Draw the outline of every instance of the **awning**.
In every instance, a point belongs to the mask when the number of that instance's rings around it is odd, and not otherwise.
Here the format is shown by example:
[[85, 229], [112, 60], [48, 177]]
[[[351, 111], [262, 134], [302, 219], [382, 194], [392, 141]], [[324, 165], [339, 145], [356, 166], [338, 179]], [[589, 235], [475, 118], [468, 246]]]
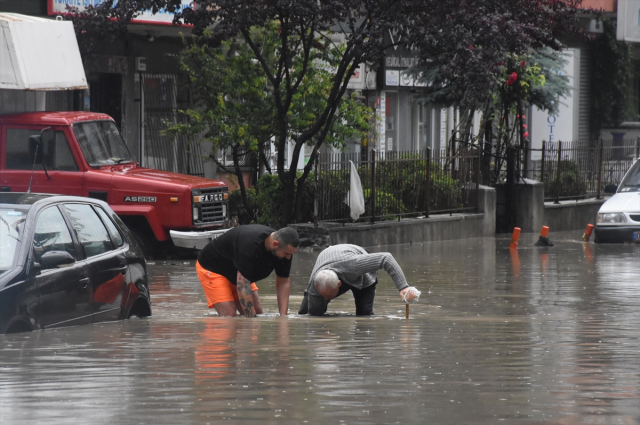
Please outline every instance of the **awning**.
[[54, 90], [87, 89], [87, 82], [72, 22], [47, 19], [12, 13], [0, 13], [0, 89], [29, 90], [43, 91]]

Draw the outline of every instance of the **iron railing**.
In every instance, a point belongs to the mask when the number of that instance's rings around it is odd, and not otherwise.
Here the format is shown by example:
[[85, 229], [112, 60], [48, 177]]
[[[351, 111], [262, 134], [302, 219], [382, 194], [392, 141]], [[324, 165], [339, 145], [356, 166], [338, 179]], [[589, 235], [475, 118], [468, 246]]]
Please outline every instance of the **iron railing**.
[[533, 161], [534, 167], [531, 173], [534, 179], [544, 183], [545, 201], [556, 201], [572, 199], [601, 198], [607, 185], [617, 185], [631, 166], [640, 156], [640, 138], [620, 140], [600, 140], [593, 142], [574, 141], [570, 142], [543, 142], [542, 149], [530, 149], [531, 152], [540, 152], [541, 161]]
[[168, 127], [188, 123], [188, 117], [178, 111], [188, 109], [191, 103], [189, 89], [184, 76], [171, 74], [151, 74], [143, 73], [141, 80], [142, 101], [143, 145], [142, 151], [143, 165], [152, 168], [204, 177], [203, 156], [203, 151], [199, 142], [193, 138], [180, 135], [173, 137], [163, 133]]
[[358, 221], [374, 221], [382, 219], [399, 219], [403, 217], [415, 217], [438, 213], [473, 212], [478, 210], [478, 193], [480, 177], [480, 160], [479, 151], [475, 149], [453, 156], [431, 156], [431, 149], [421, 151], [391, 152], [381, 152], [373, 151], [364, 156], [360, 153], [336, 153], [319, 155], [315, 167], [315, 214], [318, 221], [333, 221], [344, 222], [351, 221], [348, 195], [350, 184], [350, 160], [356, 166], [363, 190], [365, 205], [365, 210]]

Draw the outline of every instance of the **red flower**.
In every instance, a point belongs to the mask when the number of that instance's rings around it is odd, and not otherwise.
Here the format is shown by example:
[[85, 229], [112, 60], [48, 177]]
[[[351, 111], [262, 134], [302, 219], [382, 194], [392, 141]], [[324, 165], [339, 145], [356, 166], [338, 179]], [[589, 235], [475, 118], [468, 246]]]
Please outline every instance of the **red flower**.
[[527, 132], [526, 131], [523, 135], [524, 138], [529, 137], [529, 133]]
[[527, 128], [527, 125], [525, 124], [521, 125], [524, 127], [522, 128]]
[[503, 66], [504, 62], [501, 62], [497, 65], [499, 66]]
[[521, 63], [521, 67], [525, 67], [526, 65], [526, 61], [523, 60]]
[[517, 73], [513, 72], [509, 77], [506, 82], [506, 85], [509, 86], [513, 84], [517, 79], [518, 77]]
[[526, 116], [524, 115], [522, 115], [522, 119], [526, 119]]
[[473, 45], [469, 45], [469, 47], [472, 51], [474, 49]]

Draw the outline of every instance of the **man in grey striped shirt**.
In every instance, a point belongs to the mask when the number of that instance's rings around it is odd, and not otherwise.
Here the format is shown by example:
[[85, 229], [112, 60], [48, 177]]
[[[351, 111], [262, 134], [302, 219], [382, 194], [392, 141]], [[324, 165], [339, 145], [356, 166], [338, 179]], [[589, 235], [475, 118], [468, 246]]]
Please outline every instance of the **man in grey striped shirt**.
[[341, 244], [327, 248], [320, 253], [310, 277], [309, 283], [298, 313], [320, 316], [324, 314], [331, 299], [336, 298], [351, 289], [355, 300], [356, 308], [356, 315], [372, 315], [378, 269], [383, 269], [389, 274], [400, 293], [400, 297], [407, 302], [417, 301], [420, 292], [409, 286], [399, 265], [390, 253], [368, 253], [364, 248], [349, 244]]

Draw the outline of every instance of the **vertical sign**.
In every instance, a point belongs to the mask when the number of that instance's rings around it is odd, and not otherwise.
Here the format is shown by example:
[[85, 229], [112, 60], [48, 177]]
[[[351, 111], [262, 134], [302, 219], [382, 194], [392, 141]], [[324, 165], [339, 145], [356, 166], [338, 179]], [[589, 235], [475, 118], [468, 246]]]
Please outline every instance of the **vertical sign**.
[[[568, 76], [569, 80], [569, 85], [572, 89], [567, 96], [559, 99], [560, 104], [557, 113], [552, 114], [545, 110], [541, 110], [534, 106], [532, 107], [530, 137], [532, 149], [541, 149], [543, 140], [548, 142], [569, 141], [574, 141], [574, 96], [573, 92], [576, 51], [573, 49], [567, 49], [563, 55], [567, 62], [562, 69], [553, 71], [559, 74]], [[542, 158], [542, 151], [531, 151], [531, 160], [536, 161]]]
[[379, 144], [376, 148], [380, 151], [385, 151], [385, 142], [386, 120], [386, 91], [381, 91], [379, 100], [380, 102], [377, 115], [379, 124], [378, 129], [378, 138]]

